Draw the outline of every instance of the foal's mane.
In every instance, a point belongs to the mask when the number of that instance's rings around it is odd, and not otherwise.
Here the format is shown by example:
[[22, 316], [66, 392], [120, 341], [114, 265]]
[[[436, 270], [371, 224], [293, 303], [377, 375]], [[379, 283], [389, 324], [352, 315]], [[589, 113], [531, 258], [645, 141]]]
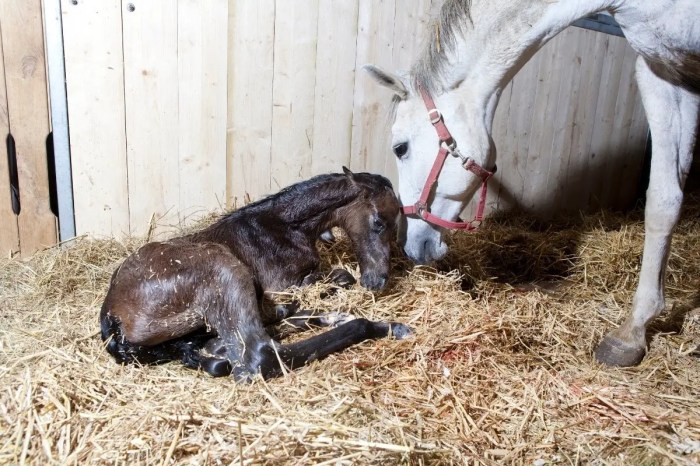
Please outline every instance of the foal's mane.
[[411, 71], [414, 86], [420, 86], [432, 93], [440, 92], [439, 86], [448, 64], [446, 52], [453, 52], [457, 42], [468, 26], [472, 24], [471, 11], [472, 0], [446, 0], [442, 7], [438, 16], [432, 23], [428, 30], [429, 39], [421, 58], [416, 62]]
[[328, 174], [318, 175], [305, 181], [294, 184], [285, 188], [280, 191], [225, 215], [210, 228], [216, 228], [251, 214], [262, 213], [273, 213], [281, 218], [284, 222], [291, 223], [304, 221], [326, 211], [336, 209], [351, 202], [364, 191], [374, 195], [387, 188], [394, 190], [389, 180], [382, 176], [363, 173], [356, 173], [351, 176], [344, 174]]

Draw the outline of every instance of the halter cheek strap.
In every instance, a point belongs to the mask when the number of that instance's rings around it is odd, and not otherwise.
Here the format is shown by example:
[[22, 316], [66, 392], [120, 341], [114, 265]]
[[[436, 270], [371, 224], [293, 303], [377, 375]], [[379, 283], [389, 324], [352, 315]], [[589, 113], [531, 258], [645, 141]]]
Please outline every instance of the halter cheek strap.
[[[436, 130], [440, 141], [440, 147], [437, 155], [422, 191], [419, 199], [413, 206], [402, 206], [402, 212], [408, 216], [418, 216], [427, 222], [444, 228], [470, 231], [477, 229], [483, 218], [487, 192], [487, 182], [492, 176], [496, 169], [492, 172], [485, 169], [469, 157], [465, 157], [458, 151], [456, 142], [445, 124], [442, 116], [428, 92], [420, 87], [420, 92], [427, 109], [432, 124]], [[448, 154], [461, 158], [463, 169], [470, 171], [482, 179], [481, 191], [475, 218], [469, 222], [460, 221], [456, 222], [441, 218], [431, 213], [428, 208], [428, 200], [433, 187], [438, 178]]]

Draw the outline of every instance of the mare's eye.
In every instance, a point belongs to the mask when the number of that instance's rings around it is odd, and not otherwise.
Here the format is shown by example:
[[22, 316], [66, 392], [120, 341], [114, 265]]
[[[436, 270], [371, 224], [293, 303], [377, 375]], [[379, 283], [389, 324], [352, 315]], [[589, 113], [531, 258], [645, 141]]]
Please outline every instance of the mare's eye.
[[385, 222], [381, 219], [377, 218], [373, 220], [372, 226], [372, 230], [377, 233], [382, 233], [386, 228]]
[[401, 158], [406, 155], [406, 154], [408, 150], [408, 143], [406, 142], [402, 142], [404, 143], [400, 143], [393, 146], [393, 151], [398, 158]]

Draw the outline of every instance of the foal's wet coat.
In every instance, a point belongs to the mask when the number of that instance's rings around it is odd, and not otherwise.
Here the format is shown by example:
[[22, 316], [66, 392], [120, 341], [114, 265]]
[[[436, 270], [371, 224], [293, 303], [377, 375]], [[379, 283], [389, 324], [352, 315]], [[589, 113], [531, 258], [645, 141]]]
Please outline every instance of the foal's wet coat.
[[[272, 339], [265, 327], [296, 312], [292, 305], [273, 316], [263, 316], [261, 302], [263, 291], [278, 291], [294, 285], [306, 285], [321, 278], [316, 240], [335, 225], [347, 232], [360, 265], [362, 286], [379, 290], [386, 285], [390, 263], [390, 245], [394, 237], [400, 205], [387, 178], [365, 173], [352, 174], [347, 168], [344, 174], [322, 175], [289, 187], [279, 193], [226, 215], [213, 225], [193, 234], [162, 242], [148, 243], [126, 259], [113, 275], [100, 315], [102, 335], [108, 352], [119, 362], [149, 364], [177, 360], [189, 367], [200, 368], [214, 376], [232, 375], [239, 381], [260, 373], [266, 378], [281, 375], [286, 368], [293, 369], [362, 341], [393, 335], [400, 339], [410, 334], [410, 329], [402, 324], [353, 319], [324, 333], [293, 344], [282, 344]], [[341, 284], [353, 284], [354, 278], [344, 270], [332, 271], [332, 279]]]

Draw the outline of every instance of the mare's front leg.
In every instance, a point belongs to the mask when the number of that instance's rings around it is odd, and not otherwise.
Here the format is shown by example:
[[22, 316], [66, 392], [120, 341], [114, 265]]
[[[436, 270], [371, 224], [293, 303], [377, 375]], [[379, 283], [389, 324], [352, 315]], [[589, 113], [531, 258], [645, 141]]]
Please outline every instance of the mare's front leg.
[[645, 214], [645, 239], [642, 264], [638, 286], [633, 302], [632, 310], [622, 325], [608, 334], [599, 345], [595, 354], [597, 360], [610, 365], [625, 366], [637, 365], [643, 359], [646, 352], [646, 326], [665, 308], [664, 295], [665, 274], [671, 242], [672, 231], [678, 221], [683, 197], [683, 187], [691, 165], [698, 121], [699, 96], [665, 82], [652, 73], [641, 56], [637, 62], [637, 77], [652, 135], [652, 156], [649, 185], [647, 190]]

